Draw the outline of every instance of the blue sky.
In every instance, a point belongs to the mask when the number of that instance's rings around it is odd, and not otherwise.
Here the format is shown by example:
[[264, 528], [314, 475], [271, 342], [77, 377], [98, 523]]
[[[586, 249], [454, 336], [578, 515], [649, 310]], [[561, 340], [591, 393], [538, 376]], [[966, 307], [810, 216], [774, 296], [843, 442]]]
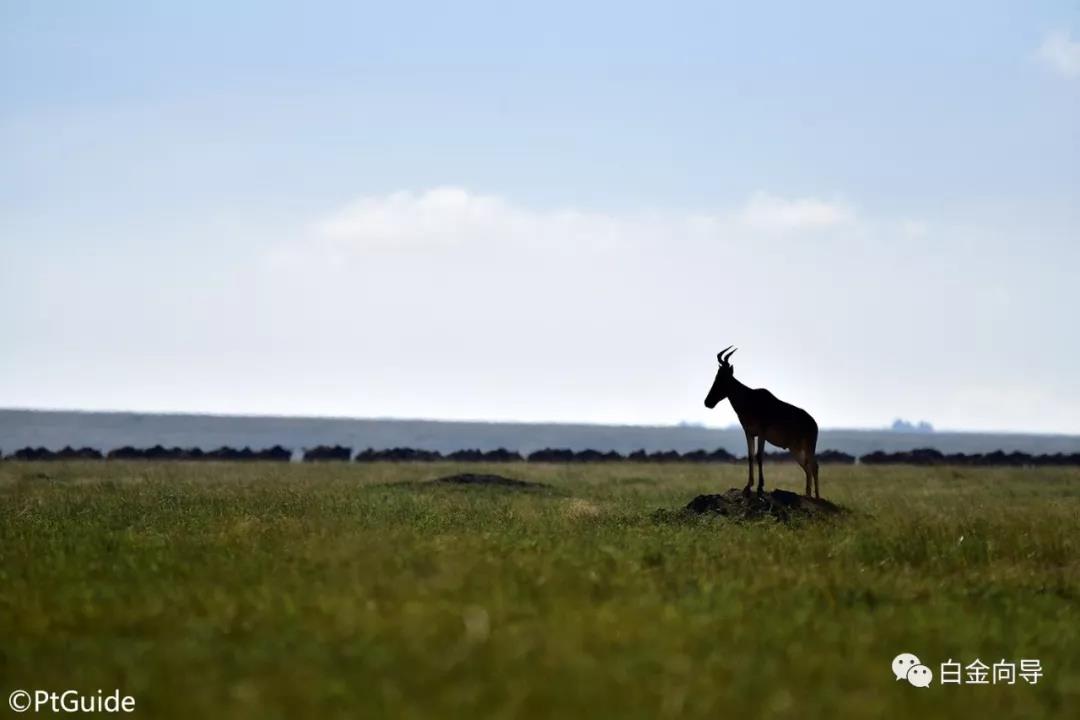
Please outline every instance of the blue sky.
[[883, 425], [898, 415], [958, 428], [1080, 432], [1079, 335], [1071, 331], [1080, 230], [1080, 8], [1074, 3], [751, 3], [548, 3], [509, 8], [507, 3], [0, 3], [0, 319], [10, 345], [0, 358], [0, 406], [17, 406], [619, 422], [734, 421], [730, 411], [701, 408], [716, 349], [737, 342], [737, 374], [811, 410], [825, 427]]

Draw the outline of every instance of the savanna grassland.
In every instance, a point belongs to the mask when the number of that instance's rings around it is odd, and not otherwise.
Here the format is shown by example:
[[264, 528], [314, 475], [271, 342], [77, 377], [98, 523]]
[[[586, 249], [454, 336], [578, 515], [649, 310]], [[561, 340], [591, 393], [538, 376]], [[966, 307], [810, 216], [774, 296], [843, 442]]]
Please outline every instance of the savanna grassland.
[[[370, 464], [22, 463], [0, 462], [0, 695], [22, 689], [120, 691], [136, 698], [136, 716], [185, 718], [402, 717], [1077, 717], [1080, 703], [1080, 469], [996, 469], [823, 467], [822, 494], [852, 511], [837, 521], [809, 524], [739, 523], [722, 519], [660, 520], [654, 510], [680, 507], [696, 495], [742, 485], [742, 466], [608, 464], [475, 466]], [[937, 673], [942, 661], [1040, 659], [1045, 674], [1037, 685], [915, 687], [893, 680], [889, 662], [899, 652], [913, 652]], [[480, 469], [551, 485], [547, 490], [431, 486], [426, 479]], [[766, 466], [768, 484], [801, 491], [801, 472], [792, 465]]]

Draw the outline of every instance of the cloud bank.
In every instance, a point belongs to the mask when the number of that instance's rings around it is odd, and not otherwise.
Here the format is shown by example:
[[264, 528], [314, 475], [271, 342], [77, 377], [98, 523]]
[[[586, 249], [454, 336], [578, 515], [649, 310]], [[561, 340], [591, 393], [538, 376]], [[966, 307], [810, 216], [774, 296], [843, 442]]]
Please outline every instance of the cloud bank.
[[509, 247], [542, 250], [571, 247], [577, 250], [616, 251], [646, 244], [682, 239], [717, 239], [745, 232], [800, 233], [854, 225], [857, 216], [849, 203], [811, 197], [787, 198], [764, 192], [754, 194], [739, 208], [703, 213], [641, 212], [611, 213], [572, 209], [533, 209], [497, 196], [477, 193], [461, 187], [446, 186], [417, 192], [404, 191], [361, 197], [312, 224], [307, 242], [320, 245], [338, 257], [368, 251]]
[[762, 230], [787, 232], [820, 229], [853, 224], [855, 220], [855, 210], [843, 201], [826, 201], [813, 198], [801, 198], [787, 199], [764, 193], [757, 193], [749, 201], [741, 214], [742, 221], [749, 227]]

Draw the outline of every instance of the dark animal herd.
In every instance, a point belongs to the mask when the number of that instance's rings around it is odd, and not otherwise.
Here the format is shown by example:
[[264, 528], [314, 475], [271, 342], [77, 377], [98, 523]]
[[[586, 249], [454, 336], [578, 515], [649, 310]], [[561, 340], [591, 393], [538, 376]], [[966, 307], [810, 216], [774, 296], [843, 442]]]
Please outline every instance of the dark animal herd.
[[[672, 451], [647, 452], [640, 449], [625, 455], [613, 451], [605, 452], [589, 449], [579, 451], [547, 448], [524, 455], [504, 449], [485, 451], [470, 449], [447, 453], [413, 448], [367, 449], [354, 455], [352, 448], [340, 446], [320, 446], [304, 450], [300, 457], [305, 462], [335, 461], [342, 462], [426, 462], [441, 461], [464, 462], [516, 462], [579, 463], [624, 461], [651, 463], [685, 462], [702, 463], [743, 463], [747, 458], [735, 456], [722, 448], [712, 451], [698, 450], [683, 453]], [[223, 447], [209, 451], [157, 445], [142, 449], [125, 446], [105, 453], [93, 448], [76, 449], [68, 447], [55, 451], [44, 448], [24, 448], [1, 458], [18, 461], [122, 460], [187, 461], [266, 461], [289, 462], [294, 452], [279, 445], [260, 450]], [[1034, 455], [1022, 452], [958, 453], [946, 454], [933, 448], [887, 453], [880, 450], [858, 457], [831, 449], [816, 454], [819, 463], [879, 465], [897, 464], [927, 466], [944, 465], [973, 466], [1080, 466], [1080, 453]], [[786, 451], [764, 454], [765, 461], [787, 461], [792, 458]]]

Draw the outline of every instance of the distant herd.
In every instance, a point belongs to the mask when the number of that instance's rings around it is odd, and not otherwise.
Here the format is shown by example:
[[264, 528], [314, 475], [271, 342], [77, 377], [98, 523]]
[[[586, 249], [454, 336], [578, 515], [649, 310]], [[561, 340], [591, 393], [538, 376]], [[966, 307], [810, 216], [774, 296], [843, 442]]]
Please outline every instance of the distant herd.
[[[344, 462], [427, 462], [440, 461], [463, 462], [532, 462], [537, 463], [630, 462], [661, 463], [681, 462], [704, 463], [734, 463], [746, 461], [722, 449], [712, 451], [698, 450], [683, 453], [672, 451], [647, 452], [641, 449], [625, 455], [612, 451], [554, 449], [548, 448], [525, 454], [500, 448], [488, 451], [460, 450], [444, 454], [437, 451], [409, 448], [367, 449], [354, 455], [352, 448], [340, 446], [320, 446], [303, 450], [298, 457], [305, 462], [335, 461]], [[165, 447], [158, 445], [148, 448], [121, 447], [105, 453], [93, 448], [53, 450], [27, 447], [0, 458], [17, 461], [124, 460], [180, 461], [265, 461], [288, 462], [295, 456], [292, 450], [278, 445], [262, 450], [222, 448], [209, 451], [193, 448]], [[896, 464], [928, 466], [941, 465], [976, 466], [1080, 466], [1080, 453], [1032, 454], [1020, 452], [961, 453], [945, 454], [935, 449], [926, 448], [888, 453], [881, 450], [857, 457], [832, 449], [816, 454], [820, 463], [878, 465]], [[765, 453], [764, 459], [768, 461], [789, 460], [788, 452]]]

